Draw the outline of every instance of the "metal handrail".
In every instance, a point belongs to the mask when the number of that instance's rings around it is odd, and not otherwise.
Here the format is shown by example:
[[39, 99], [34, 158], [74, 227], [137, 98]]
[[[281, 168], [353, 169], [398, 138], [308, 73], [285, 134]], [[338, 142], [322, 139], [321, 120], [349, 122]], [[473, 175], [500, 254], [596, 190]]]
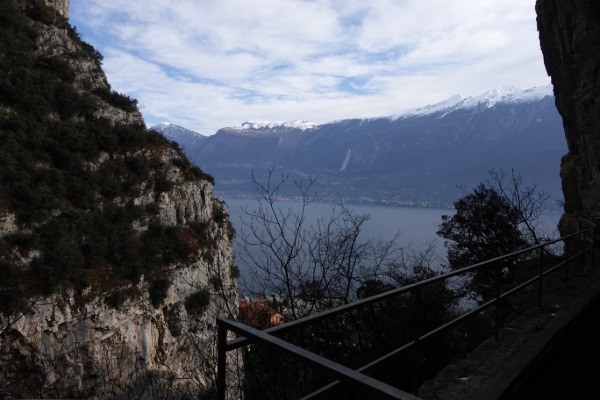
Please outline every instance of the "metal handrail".
[[377, 394], [380, 398], [387, 399], [418, 400], [418, 398], [397, 388], [365, 375], [359, 372], [283, 340], [251, 327], [240, 322], [229, 319], [220, 319], [220, 325], [236, 333], [243, 334], [252, 339], [256, 342], [276, 350], [281, 351], [288, 355], [301, 360], [307, 364], [325, 372], [335, 378], [341, 379], [351, 385], [361, 389], [367, 389]]
[[[451, 328], [468, 318], [498, 304], [500, 300], [507, 298], [536, 282], [540, 281], [540, 303], [542, 290], [541, 284], [543, 277], [562, 267], [566, 267], [567, 274], [570, 261], [584, 255], [591, 250], [593, 255], [595, 222], [581, 219], [590, 226], [574, 233], [505, 255], [433, 277], [328, 310], [261, 331], [244, 324], [222, 317], [216, 318], [219, 331], [219, 359], [217, 383], [219, 398], [225, 400], [225, 390], [226, 368], [225, 361], [227, 352], [252, 343], [258, 343], [284, 352], [322, 370], [338, 380], [302, 398], [307, 399], [312, 398], [332, 388], [342, 381], [354, 385], [366, 387], [385, 398], [406, 399], [419, 399], [414, 396], [363, 374], [367, 370], [413, 346], [421, 341], [426, 340]], [[349, 368], [294, 345], [277, 337], [283, 334], [313, 323], [325, 320], [402, 294], [411, 292], [454, 277], [475, 271], [486, 266], [540, 250], [542, 255], [545, 248], [560, 242], [567, 243], [578, 236], [580, 242], [589, 242], [577, 253], [572, 255], [568, 254], [564, 261], [544, 271], [540, 263], [540, 274], [503, 293], [498, 293], [494, 298], [463, 314], [427, 332], [421, 334], [402, 346], [355, 370]], [[240, 337], [227, 341], [227, 330], [237, 333]], [[496, 320], [496, 337], [498, 333], [499, 325]], [[587, 232], [591, 232], [591, 242], [587, 236]]]

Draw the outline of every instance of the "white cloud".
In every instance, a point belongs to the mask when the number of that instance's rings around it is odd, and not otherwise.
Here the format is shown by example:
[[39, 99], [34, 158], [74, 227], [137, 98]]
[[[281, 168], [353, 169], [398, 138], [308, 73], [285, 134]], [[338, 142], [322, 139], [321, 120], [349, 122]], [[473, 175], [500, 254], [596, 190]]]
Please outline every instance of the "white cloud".
[[105, 55], [105, 69], [113, 88], [138, 98], [145, 118], [151, 124], [165, 120], [208, 134], [226, 126], [238, 125], [249, 119], [273, 120], [304, 119], [320, 123], [343, 118], [385, 115], [443, 100], [455, 94], [475, 95], [500, 85], [535, 86], [548, 83], [539, 48], [535, 19], [534, 0], [493, 0], [440, 2], [436, 0], [381, 0], [374, 2], [351, 0], [176, 0], [169, 2], [154, 0], [71, 0], [71, 21], [87, 40]]

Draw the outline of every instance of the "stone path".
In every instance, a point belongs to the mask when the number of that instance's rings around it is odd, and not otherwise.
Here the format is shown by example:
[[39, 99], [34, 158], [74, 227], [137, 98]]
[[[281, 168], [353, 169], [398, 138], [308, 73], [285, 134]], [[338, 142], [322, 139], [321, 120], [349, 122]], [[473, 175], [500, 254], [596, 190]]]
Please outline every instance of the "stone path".
[[[600, 265], [597, 269], [587, 270], [569, 280], [566, 288], [560, 272], [544, 281], [544, 297], [541, 308], [534, 305], [528, 307], [506, 327], [501, 330], [498, 341], [494, 338], [489, 339], [463, 359], [447, 367], [432, 380], [425, 383], [419, 390], [419, 397], [428, 400], [501, 399], [541, 399], [600, 398], [600, 356], [592, 362], [586, 355], [600, 353], [600, 346], [594, 333], [600, 332]], [[537, 290], [531, 290], [530, 302], [536, 296]], [[572, 396], [576, 391], [580, 396]], [[579, 366], [576, 370], [572, 364]], [[562, 392], [568, 396], [563, 398]]]

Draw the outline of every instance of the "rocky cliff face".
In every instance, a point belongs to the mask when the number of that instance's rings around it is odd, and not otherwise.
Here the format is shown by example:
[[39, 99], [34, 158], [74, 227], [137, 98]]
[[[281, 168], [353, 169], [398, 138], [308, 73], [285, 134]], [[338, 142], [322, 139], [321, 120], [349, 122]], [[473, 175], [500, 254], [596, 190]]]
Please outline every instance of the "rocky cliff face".
[[237, 272], [232, 259], [232, 231], [225, 204], [212, 197], [212, 178], [188, 162], [179, 148], [158, 134], [146, 131], [135, 101], [112, 91], [100, 66], [101, 56], [90, 46], [80, 41], [75, 32], [61, 21], [39, 1], [13, 1], [0, 3], [0, 133], [2, 169], [0, 173], [0, 397], [101, 398], [119, 396], [134, 398], [203, 397], [213, 393], [216, 364], [216, 315], [237, 316]]
[[[2, 316], [0, 322], [3, 329], [0, 345], [1, 380], [5, 395], [63, 398], [69, 396], [82, 397], [109, 397], [115, 395], [126, 395], [135, 398], [155, 397], [166, 398], [184, 393], [192, 396], [213, 391], [216, 356], [215, 325], [216, 316], [236, 312], [236, 282], [229, 273], [232, 262], [231, 249], [226, 230], [212, 221], [210, 235], [215, 245], [199, 254], [195, 260], [187, 265], [174, 265], [161, 271], [170, 283], [162, 304], [156, 308], [149, 296], [149, 283], [143, 279], [137, 284], [119, 285], [108, 290], [91, 286], [82, 291], [66, 288], [51, 295], [32, 298], [29, 308], [22, 314]], [[190, 202], [191, 198], [172, 196], [173, 204], [165, 204], [165, 214], [176, 214], [178, 205]], [[191, 202], [203, 210], [207, 206]]]
[[57, 10], [57, 11], [66, 18], [69, 18], [70, 1], [71, 0], [44, 0], [47, 6], [52, 7]]
[[600, 117], [600, 24], [600, 3], [592, 0], [583, 1], [538, 0], [536, 6], [539, 35], [546, 68], [552, 79], [557, 107], [562, 117], [569, 150], [562, 160], [561, 171], [563, 190], [565, 197], [565, 213], [560, 224], [561, 233], [565, 234], [574, 231], [577, 227], [579, 217], [583, 216], [598, 215], [600, 211]]
[[[189, 261], [163, 266], [160, 271], [161, 282], [167, 282], [163, 299], [158, 304], [152, 299], [151, 290], [153, 283], [143, 276], [138, 283], [112, 282], [110, 277], [97, 277], [97, 283], [79, 290], [65, 286], [51, 295], [29, 297], [27, 309], [21, 312], [0, 315], [0, 393], [37, 397], [94, 396], [99, 397], [123, 394], [139, 398], [149, 396], [149, 386], [162, 398], [185, 393], [191, 395], [213, 391], [216, 358], [215, 317], [225, 314], [233, 316], [237, 314], [237, 283], [231, 248], [232, 230], [225, 217], [227, 213], [226, 205], [211, 197], [211, 183], [181, 181], [155, 199], [154, 193], [149, 191], [133, 199], [138, 204], [158, 204], [158, 219], [164, 226], [185, 226], [196, 223], [205, 226], [204, 245], [189, 237], [194, 253]], [[176, 171], [169, 171], [173, 178], [182, 180]], [[138, 222], [137, 229], [144, 231], [143, 222]], [[13, 233], [19, 229], [12, 223]]]

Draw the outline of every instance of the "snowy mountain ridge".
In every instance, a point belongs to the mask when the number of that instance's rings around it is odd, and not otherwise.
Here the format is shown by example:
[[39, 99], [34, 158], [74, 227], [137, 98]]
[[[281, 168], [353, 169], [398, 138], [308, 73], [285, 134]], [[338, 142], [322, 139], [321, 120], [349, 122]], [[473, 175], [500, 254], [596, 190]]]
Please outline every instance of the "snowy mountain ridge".
[[[547, 85], [530, 88], [525, 89], [513, 86], [505, 86], [487, 91], [477, 96], [469, 96], [455, 95], [441, 102], [413, 109], [407, 110], [395, 115], [370, 118], [358, 118], [369, 121], [386, 118], [393, 121], [398, 119], [430, 115], [443, 112], [442, 117], [451, 112], [460, 109], [472, 109], [480, 107], [484, 109], [490, 108], [500, 103], [511, 103], [530, 102], [537, 101], [547, 96], [553, 96], [553, 88], [551, 84]], [[260, 120], [258, 121], [246, 121], [239, 127], [231, 127], [231, 129], [246, 131], [281, 131], [291, 129], [307, 130], [314, 129], [322, 125], [303, 120], [279, 121]], [[343, 120], [329, 122], [328, 124], [342, 122]]]
[[242, 124], [241, 129], [244, 130], [262, 130], [285, 129], [297, 129], [304, 130], [313, 129], [317, 127], [318, 125], [312, 122], [300, 120], [294, 120], [290, 121], [247, 121]]
[[478, 96], [473, 96], [465, 97], [461, 95], [455, 95], [439, 103], [434, 104], [406, 111], [397, 115], [387, 117], [393, 120], [410, 117], [429, 115], [441, 112], [447, 113], [459, 109], [471, 109], [479, 107], [490, 108], [499, 103], [508, 103], [531, 102], [539, 100], [547, 96], [553, 96], [553, 86], [549, 83], [548, 85], [524, 89], [512, 86], [505, 86], [487, 91]]
[[159, 132], [169, 139], [177, 142], [184, 151], [194, 148], [208, 138], [201, 134], [191, 130], [169, 122], [164, 122], [153, 126], [150, 128]]
[[168, 122], [162, 122], [151, 127], [151, 128], [160, 132], [164, 134], [168, 137], [172, 139], [171, 135], [174, 136], [184, 133], [188, 135], [195, 136], [199, 139], [204, 138], [206, 136], [199, 133], [175, 124]]
[[270, 166], [276, 165], [279, 171], [299, 179], [308, 176], [318, 176], [320, 182], [315, 188], [321, 199], [344, 199], [359, 202], [380, 202], [388, 204], [447, 206], [457, 197], [457, 185], [473, 186], [486, 179], [488, 170], [520, 171], [530, 183], [539, 184], [559, 202], [562, 194], [558, 170], [560, 157], [567, 151], [562, 123], [549, 87], [524, 90], [506, 87], [472, 97], [455, 96], [443, 102], [422, 109], [418, 116], [393, 119], [384, 117], [368, 119], [355, 118], [315, 125], [300, 121], [246, 121], [243, 126], [224, 128], [212, 135], [188, 145], [182, 136], [178, 141], [192, 160], [217, 179], [220, 194], [236, 196], [251, 196], [256, 192], [249, 177], [261, 174]]

